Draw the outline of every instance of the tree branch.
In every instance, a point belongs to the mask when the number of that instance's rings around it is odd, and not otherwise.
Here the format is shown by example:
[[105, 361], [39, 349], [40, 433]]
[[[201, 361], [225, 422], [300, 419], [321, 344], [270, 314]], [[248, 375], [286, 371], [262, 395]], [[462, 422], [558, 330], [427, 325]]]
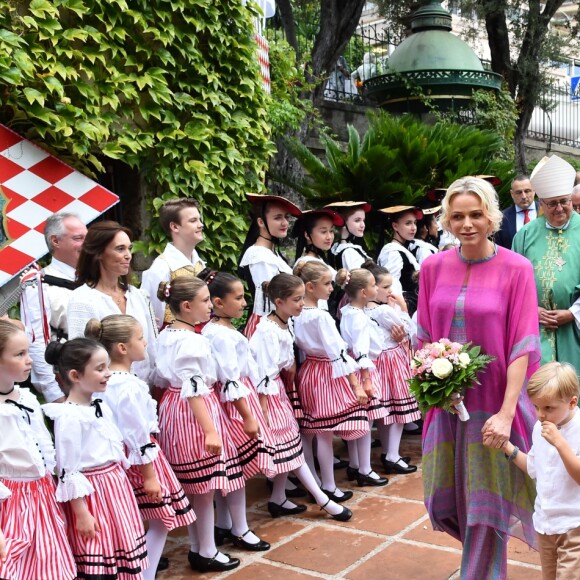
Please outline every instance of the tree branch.
[[276, 4], [278, 8], [279, 14], [287, 41], [294, 50], [296, 54], [296, 59], [298, 63], [300, 60], [300, 55], [292, 6], [290, 0], [276, 0]]

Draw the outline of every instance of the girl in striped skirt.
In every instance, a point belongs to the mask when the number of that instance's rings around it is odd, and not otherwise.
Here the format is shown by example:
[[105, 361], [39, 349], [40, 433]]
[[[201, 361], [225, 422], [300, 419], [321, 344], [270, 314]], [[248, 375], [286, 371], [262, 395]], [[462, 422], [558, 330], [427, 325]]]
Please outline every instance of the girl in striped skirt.
[[385, 423], [379, 421], [378, 428], [382, 449], [381, 460], [387, 473], [409, 474], [416, 471], [418, 467], [409, 464], [410, 457], [401, 458], [399, 448], [404, 425], [422, 417], [415, 397], [410, 393], [407, 381], [411, 376], [409, 340], [415, 335], [414, 324], [407, 313], [407, 305], [402, 296], [392, 295], [393, 278], [386, 268], [370, 262], [363, 265], [375, 276], [377, 287], [377, 296], [375, 300], [370, 301], [365, 309], [365, 313], [378, 324], [384, 341], [383, 348], [376, 364], [383, 383], [389, 385], [390, 398], [389, 403], [389, 415]]
[[[334, 475], [333, 432], [346, 440], [358, 439], [369, 433], [369, 421], [365, 406], [369, 399], [360, 385], [355, 372], [358, 367], [354, 360], [347, 354], [347, 346], [337, 329], [334, 321], [328, 312], [318, 307], [319, 301], [327, 300], [333, 290], [332, 273], [326, 265], [320, 262], [301, 262], [295, 267], [294, 272], [305, 284], [305, 305], [294, 326], [297, 346], [306, 357], [298, 374], [298, 388], [304, 416], [298, 421], [303, 435], [317, 435], [317, 455], [320, 467], [322, 490], [336, 501], [341, 502], [351, 498], [352, 492], [343, 492], [336, 487]], [[314, 472], [314, 465], [309, 467]]]
[[[176, 277], [170, 282], [160, 282], [158, 298], [168, 304], [176, 320], [159, 334], [155, 373], [169, 385], [162, 399], [159, 410], [160, 432], [159, 442], [194, 508], [197, 518], [196, 522], [188, 528], [191, 548], [188, 557], [191, 568], [198, 571], [227, 571], [239, 566], [240, 561], [217, 550], [214, 535], [214, 492], [219, 489], [224, 495], [244, 489], [245, 483], [237, 449], [228, 426], [229, 421], [220, 404], [216, 386], [216, 370], [210, 343], [205, 337], [195, 332], [195, 325], [209, 321], [211, 311], [211, 302], [207, 284], [198, 278]], [[251, 435], [256, 438], [258, 427], [254, 422]]]
[[64, 517], [55, 497], [56, 486], [53, 477], [55, 462], [55, 452], [51, 437], [45, 425], [40, 406], [35, 396], [27, 389], [16, 386], [15, 381], [22, 382], [29, 377], [32, 362], [28, 354], [28, 342], [25, 334], [16, 325], [0, 319], [0, 422], [2, 429], [0, 446], [0, 579], [36, 580], [43, 578], [55, 578], [69, 580], [77, 577], [77, 571], [67, 538]]
[[292, 270], [283, 256], [279, 252], [280, 241], [288, 235], [289, 221], [290, 216], [299, 217], [302, 211], [291, 202], [283, 197], [272, 195], [261, 195], [249, 193], [245, 197], [252, 206], [252, 222], [242, 249], [242, 255], [239, 262], [239, 274], [246, 281], [253, 296], [253, 312], [249, 317], [243, 334], [250, 338], [261, 318], [269, 313], [271, 309], [267, 298], [262, 289], [262, 283], [271, 280], [277, 273], [286, 272], [291, 274]]
[[[366, 316], [363, 309], [372, 300], [376, 299], [377, 287], [373, 276], [367, 269], [357, 268], [350, 272], [340, 271], [336, 278], [337, 284], [343, 287], [346, 294], [350, 299], [350, 303], [341, 309], [342, 315], [340, 325], [341, 334], [348, 346], [349, 352], [361, 368], [356, 373], [369, 399], [367, 407], [368, 416], [370, 421], [384, 422], [388, 414], [389, 392], [388, 384], [384, 382], [376, 370], [375, 363], [382, 351], [383, 342], [378, 325]], [[356, 479], [359, 486], [382, 486], [388, 483], [387, 479], [379, 477], [371, 468], [371, 431], [355, 441], [348, 441], [349, 455], [349, 466], [346, 471], [349, 480]]]
[[150, 394], [148, 385], [130, 371], [132, 363], [145, 360], [146, 343], [140, 323], [133, 316], [119, 314], [105, 317], [102, 321], [91, 319], [86, 325], [85, 336], [99, 341], [106, 349], [111, 360], [110, 367], [111, 373], [106, 391], [100, 396], [113, 412], [114, 420], [122, 435], [128, 460], [131, 465], [127, 472], [143, 519], [150, 523], [145, 537], [150, 566], [144, 573], [144, 580], [154, 579], [169, 531], [193, 523], [195, 516], [184, 491], [152, 434], [159, 432], [156, 403]]
[[267, 506], [272, 517], [302, 513], [306, 510], [306, 506], [294, 504], [287, 499], [285, 488], [288, 472], [292, 471], [314, 498], [317, 504], [334, 518], [340, 521], [347, 521], [352, 515], [351, 511], [339, 505], [320, 489], [305, 461], [303, 453], [299, 430], [286, 389], [280, 376], [281, 370], [287, 370], [291, 378], [295, 371], [293, 343], [294, 338], [292, 317], [300, 315], [304, 302], [304, 284], [298, 277], [283, 273], [277, 275], [263, 287], [275, 309], [267, 316], [261, 319], [250, 341], [250, 348], [257, 363], [259, 380], [257, 390], [270, 428], [276, 440], [276, 448], [274, 460], [278, 475], [274, 478], [272, 494]]
[[[248, 339], [233, 326], [232, 320], [242, 317], [246, 303], [242, 281], [230, 274], [208, 270], [200, 275], [206, 279], [212, 300], [214, 316], [201, 333], [209, 340], [216, 365], [218, 382], [216, 386], [220, 394], [220, 402], [228, 421], [228, 427], [238, 451], [238, 455], [246, 481], [260, 472], [269, 477], [275, 477], [276, 471], [273, 460], [275, 441], [265, 420], [255, 388], [257, 369], [250, 351]], [[249, 528], [246, 518], [246, 507], [245, 488], [227, 494], [225, 501], [216, 501], [216, 543], [231, 539], [236, 546], [247, 550], [258, 551], [269, 549], [269, 544], [260, 540]]]
[[143, 578], [143, 571], [149, 566], [145, 541], [145, 533], [131, 485], [124, 470], [129, 465], [125, 456], [122, 436], [114, 423], [111, 411], [100, 399], [92, 396], [104, 392], [110, 375], [108, 353], [98, 342], [85, 338], [77, 338], [65, 343], [51, 342], [45, 352], [46, 361], [55, 367], [64, 391], [68, 393], [66, 402], [46, 404], [42, 407], [47, 416], [54, 420], [58, 481], [56, 495], [57, 501], [63, 502], [67, 523], [67, 532], [78, 570], [78, 579], [108, 578], [115, 579]]

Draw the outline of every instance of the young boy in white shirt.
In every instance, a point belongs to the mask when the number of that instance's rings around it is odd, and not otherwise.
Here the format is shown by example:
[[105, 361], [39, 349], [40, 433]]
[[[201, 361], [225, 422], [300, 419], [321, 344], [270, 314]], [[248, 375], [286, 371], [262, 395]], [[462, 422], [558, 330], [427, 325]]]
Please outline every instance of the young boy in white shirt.
[[167, 201], [159, 210], [159, 218], [160, 226], [171, 241], [166, 246], [162, 254], [157, 257], [149, 269], [143, 272], [141, 288], [148, 292], [159, 329], [174, 320], [169, 308], [157, 298], [157, 290], [161, 281], [170, 281], [179, 276], [187, 275], [193, 277], [205, 268], [205, 264], [199, 256], [195, 248], [203, 239], [203, 225], [197, 201], [191, 198], [180, 198]]
[[507, 440], [503, 447], [506, 458], [536, 481], [537, 494], [533, 518], [534, 527], [537, 532], [543, 579], [576, 579], [580, 577], [580, 416], [577, 406], [579, 395], [579, 383], [575, 368], [566, 363], [552, 362], [541, 367], [531, 378], [527, 387], [528, 395], [535, 407], [538, 419], [532, 432], [532, 447], [527, 455]]

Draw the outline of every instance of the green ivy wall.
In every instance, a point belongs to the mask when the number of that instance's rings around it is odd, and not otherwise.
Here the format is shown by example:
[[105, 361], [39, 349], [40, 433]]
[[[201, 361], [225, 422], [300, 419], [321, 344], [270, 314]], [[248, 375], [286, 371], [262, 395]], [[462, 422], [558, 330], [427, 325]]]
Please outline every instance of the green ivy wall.
[[[96, 175], [103, 171], [103, 157], [120, 160], [140, 172], [150, 193], [147, 202], [152, 217], [164, 199], [179, 196], [193, 196], [202, 203], [207, 236], [201, 251], [213, 267], [232, 268], [246, 230], [247, 211], [243, 196], [246, 191], [261, 191], [268, 160], [274, 149], [267, 117], [267, 96], [262, 89], [253, 36], [252, 12], [238, 0], [64, 0], [0, 1], [0, 122], [38, 143], [82, 171]], [[165, 240], [153, 218], [148, 239], [138, 245], [145, 253], [162, 250]]]

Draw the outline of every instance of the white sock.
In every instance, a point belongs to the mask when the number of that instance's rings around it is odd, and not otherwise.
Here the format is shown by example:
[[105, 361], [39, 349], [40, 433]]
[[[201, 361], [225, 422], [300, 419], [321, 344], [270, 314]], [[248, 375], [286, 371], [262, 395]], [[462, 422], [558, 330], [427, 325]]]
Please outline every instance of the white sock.
[[[317, 475], [315, 466], [314, 455], [314, 441], [317, 435], [309, 433], [301, 433], [301, 437], [303, 445], [303, 450], [306, 462], [311, 472], [315, 479], [320, 485], [320, 481]], [[317, 450], [319, 450], [319, 443], [317, 440]], [[321, 457], [318, 454], [319, 462]]]
[[[196, 524], [194, 523], [187, 525], [187, 529], [190, 543], [190, 551], [195, 553], [199, 553], [199, 541]], [[192, 508], [194, 504], [194, 495], [188, 493], [188, 498]]]
[[291, 501], [287, 500], [286, 495], [286, 485], [287, 481], [288, 473], [280, 473], [274, 477], [273, 482], [272, 494], [269, 501], [279, 505], [285, 504], [283, 506], [290, 509], [296, 506]]
[[[330, 492], [334, 492], [336, 488], [334, 473], [333, 437], [332, 432], [318, 433], [318, 457], [322, 484], [320, 486], [321, 488]], [[336, 494], [340, 497], [343, 493], [338, 489]]]
[[358, 449], [358, 440], [348, 440], [347, 443], [349, 458], [349, 467], [353, 468], [358, 470], [359, 466]]
[[386, 425], [381, 421], [377, 421], [377, 429], [379, 437], [381, 444], [381, 453], [386, 455], [388, 453], [389, 437], [389, 429], [390, 425]]
[[368, 432], [360, 438], [356, 440], [357, 444], [358, 458], [358, 467], [359, 473], [366, 475], [372, 471], [371, 464], [371, 436], [370, 432]]
[[327, 495], [318, 486], [306, 464], [303, 464], [300, 468], [295, 471], [296, 475], [304, 486], [312, 495], [319, 506], [325, 506], [325, 510], [332, 515], [336, 515], [342, 512], [343, 507], [329, 499]]
[[386, 453], [386, 458], [388, 461], [395, 462], [399, 461], [399, 465], [403, 467], [407, 467], [407, 464], [400, 459], [400, 443], [403, 432], [404, 424], [395, 423], [388, 426], [388, 445]]
[[247, 521], [245, 488], [243, 488], [229, 493], [225, 498], [231, 515], [232, 523], [231, 531], [234, 536], [242, 536], [244, 533], [243, 539], [250, 543], [257, 543], [261, 540], [251, 532]]
[[215, 507], [215, 526], [224, 529], [230, 530], [232, 527], [232, 520], [226, 498], [220, 493], [217, 493], [214, 497]]
[[154, 520], [149, 520], [149, 525], [148, 530], [145, 536], [148, 558], [149, 558], [149, 566], [143, 573], [143, 580], [154, 580], [158, 564], [165, 545], [168, 532], [167, 529], [161, 520], [156, 519]]
[[197, 494], [193, 496], [193, 508], [197, 518], [193, 525], [195, 525], [199, 542], [199, 555], [206, 558], [216, 558], [217, 561], [224, 563], [228, 561], [227, 557], [220, 553], [216, 556], [217, 548], [216, 550], [214, 535], [214, 509], [213, 505], [214, 491], [203, 494]]

